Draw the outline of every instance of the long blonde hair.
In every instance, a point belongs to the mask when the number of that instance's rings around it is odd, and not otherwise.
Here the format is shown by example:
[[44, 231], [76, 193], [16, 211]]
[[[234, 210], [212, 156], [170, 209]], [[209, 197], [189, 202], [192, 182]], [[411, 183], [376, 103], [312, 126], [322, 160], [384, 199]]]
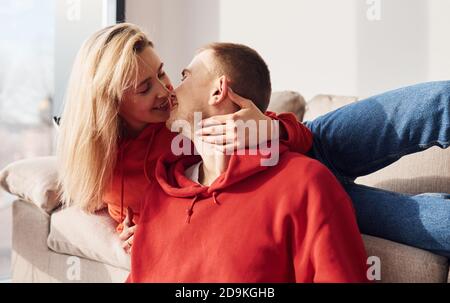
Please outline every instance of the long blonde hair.
[[106, 187], [110, 186], [115, 165], [117, 160], [118, 140], [121, 129], [119, 114], [119, 107], [124, 91], [132, 85], [136, 85], [138, 60], [136, 55], [152, 44], [137, 26], [127, 23], [123, 23], [102, 29], [85, 41], [78, 53], [74, 63], [65, 98], [65, 107], [62, 115], [57, 148], [57, 154], [59, 174], [59, 182], [61, 186], [61, 198], [64, 205], [77, 205], [87, 211], [92, 212], [100, 208], [103, 204], [102, 198]]

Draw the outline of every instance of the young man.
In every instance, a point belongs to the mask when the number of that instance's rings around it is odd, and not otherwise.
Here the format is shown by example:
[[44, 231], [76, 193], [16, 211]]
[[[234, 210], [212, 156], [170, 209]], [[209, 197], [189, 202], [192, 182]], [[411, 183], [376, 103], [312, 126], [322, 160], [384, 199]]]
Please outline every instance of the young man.
[[[290, 152], [282, 144], [276, 149], [270, 147], [230, 155], [220, 152], [211, 152], [195, 134], [196, 126], [195, 113], [202, 113], [202, 118], [233, 113], [238, 109], [233, 101], [236, 97], [229, 86], [240, 95], [252, 100], [262, 112], [267, 108], [271, 91], [270, 76], [266, 64], [254, 50], [242, 45], [218, 43], [203, 48], [183, 72], [183, 83], [175, 90], [176, 98], [167, 125], [171, 127], [182, 120], [187, 122], [181, 133], [192, 140], [200, 155], [177, 157], [168, 154], [160, 159], [156, 167], [156, 180], [149, 187], [134, 240], [132, 255], [132, 267], [128, 282], [366, 282], [366, 254], [349, 198], [332, 173], [317, 161], [302, 155]], [[277, 163], [273, 167], [261, 164], [276, 153]]]

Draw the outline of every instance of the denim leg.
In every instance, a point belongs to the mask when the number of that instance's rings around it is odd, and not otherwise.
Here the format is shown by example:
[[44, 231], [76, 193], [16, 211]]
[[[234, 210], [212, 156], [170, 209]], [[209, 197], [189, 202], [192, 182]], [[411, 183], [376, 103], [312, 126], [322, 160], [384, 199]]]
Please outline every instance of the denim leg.
[[348, 183], [343, 185], [353, 201], [359, 227], [361, 232], [367, 234], [387, 239], [415, 247], [431, 251], [450, 258], [450, 195], [434, 193], [430, 194], [409, 195], [391, 192], [352, 183]]
[[347, 178], [351, 179], [374, 172], [398, 160], [404, 155], [421, 151], [435, 145], [445, 149], [450, 143], [450, 81], [438, 81], [419, 84], [391, 91], [359, 101], [307, 122], [304, 124], [313, 132], [314, 142], [310, 155], [325, 164], [340, 178]]

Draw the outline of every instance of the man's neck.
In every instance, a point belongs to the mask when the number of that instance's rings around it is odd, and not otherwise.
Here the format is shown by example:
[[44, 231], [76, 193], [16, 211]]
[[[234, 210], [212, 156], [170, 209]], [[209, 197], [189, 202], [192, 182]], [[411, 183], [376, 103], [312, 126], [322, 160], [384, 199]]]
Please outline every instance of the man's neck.
[[230, 156], [217, 151], [213, 154], [210, 149], [206, 148], [202, 148], [201, 143], [197, 141], [193, 143], [202, 159], [202, 164], [199, 170], [199, 183], [206, 186], [210, 186], [222, 173], [226, 171], [230, 160]]

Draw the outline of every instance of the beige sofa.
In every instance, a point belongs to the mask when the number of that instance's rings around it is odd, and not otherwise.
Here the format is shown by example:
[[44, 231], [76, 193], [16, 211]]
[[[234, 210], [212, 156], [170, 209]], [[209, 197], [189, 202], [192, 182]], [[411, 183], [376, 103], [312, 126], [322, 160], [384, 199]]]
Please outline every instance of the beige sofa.
[[[104, 209], [92, 216], [73, 208], [61, 210], [58, 206], [57, 188], [55, 183], [56, 165], [54, 157], [31, 159], [15, 163], [4, 169], [0, 174], [1, 185], [8, 191], [20, 197], [13, 205], [13, 230], [12, 281], [17, 282], [123, 282], [127, 277], [130, 263], [129, 256], [122, 250], [120, 242], [114, 230], [114, 223]], [[448, 192], [450, 187], [450, 149], [446, 150], [432, 148], [422, 153], [406, 156], [396, 163], [376, 173], [358, 179], [357, 182], [368, 185], [408, 193], [435, 192]], [[450, 281], [448, 259], [423, 250], [367, 235], [362, 235], [369, 255], [378, 257], [381, 262], [380, 282], [433, 282], [444, 283]], [[333, 109], [355, 101], [357, 98], [320, 95], [307, 102], [306, 111], [304, 99], [298, 94], [293, 92], [281, 92], [273, 95], [270, 109], [276, 111], [293, 111], [300, 120], [305, 119], [310, 120]], [[29, 179], [30, 172], [36, 176]]]

